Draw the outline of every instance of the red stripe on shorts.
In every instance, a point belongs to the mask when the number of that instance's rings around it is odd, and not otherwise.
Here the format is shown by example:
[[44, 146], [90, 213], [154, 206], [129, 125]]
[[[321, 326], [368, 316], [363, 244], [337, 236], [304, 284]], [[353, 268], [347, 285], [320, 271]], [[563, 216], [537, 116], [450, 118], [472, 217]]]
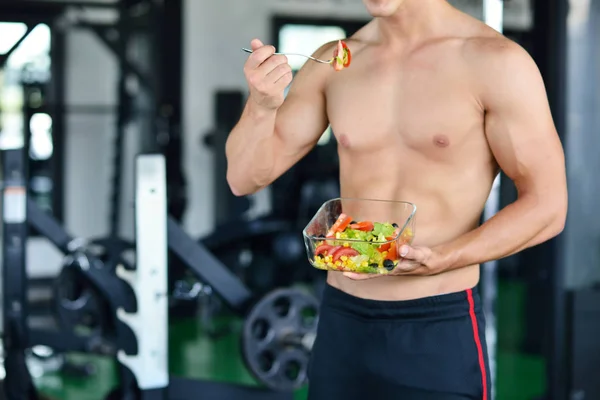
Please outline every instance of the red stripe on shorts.
[[481, 373], [482, 377], [483, 393], [483, 400], [488, 400], [487, 387], [487, 377], [482, 345], [480, 338], [478, 324], [476, 315], [472, 290], [468, 288], [467, 292], [467, 296], [469, 304], [469, 312], [473, 329], [474, 340], [477, 348], [478, 358]]

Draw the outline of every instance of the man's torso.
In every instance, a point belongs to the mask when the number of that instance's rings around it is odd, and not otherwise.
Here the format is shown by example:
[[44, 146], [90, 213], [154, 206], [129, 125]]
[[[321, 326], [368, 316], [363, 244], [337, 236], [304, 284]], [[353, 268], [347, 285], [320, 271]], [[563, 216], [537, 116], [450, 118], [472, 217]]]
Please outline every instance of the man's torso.
[[[332, 75], [325, 89], [328, 117], [339, 148], [341, 196], [409, 201], [417, 205], [415, 245], [434, 246], [453, 239], [477, 227], [498, 168], [486, 140], [484, 128], [485, 112], [477, 97], [477, 84], [464, 50], [471, 40], [477, 40], [480, 34], [497, 40], [495, 33], [483, 28], [474, 20], [469, 22], [476, 37], [444, 37], [415, 46], [408, 46], [389, 51], [380, 44], [369, 42], [371, 27], [366, 27], [348, 42], [355, 48], [351, 68]], [[338, 272], [329, 272], [328, 283], [354, 295], [383, 300], [401, 300], [459, 291], [475, 286], [479, 278], [479, 267], [475, 265], [434, 276], [426, 277], [389, 277], [364, 281], [351, 281]]]

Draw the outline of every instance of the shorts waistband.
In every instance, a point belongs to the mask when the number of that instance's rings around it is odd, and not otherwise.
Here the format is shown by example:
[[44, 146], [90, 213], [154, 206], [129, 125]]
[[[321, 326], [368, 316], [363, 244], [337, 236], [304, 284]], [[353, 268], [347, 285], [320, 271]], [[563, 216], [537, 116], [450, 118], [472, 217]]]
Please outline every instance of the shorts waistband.
[[323, 292], [322, 307], [361, 318], [374, 320], [383, 319], [422, 320], [459, 318], [469, 315], [470, 307], [469, 292], [473, 300], [475, 313], [481, 312], [481, 302], [478, 287], [467, 290], [446, 294], [407, 300], [397, 300], [385, 301], [360, 298], [349, 294], [327, 283]]

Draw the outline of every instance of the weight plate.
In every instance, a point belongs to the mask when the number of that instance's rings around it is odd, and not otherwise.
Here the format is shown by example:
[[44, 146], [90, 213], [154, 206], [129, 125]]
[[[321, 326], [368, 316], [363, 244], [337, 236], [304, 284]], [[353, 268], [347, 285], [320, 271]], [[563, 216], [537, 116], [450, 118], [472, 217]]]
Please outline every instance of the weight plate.
[[118, 264], [123, 264], [125, 268], [130, 269], [135, 263], [135, 243], [127, 240], [116, 237], [107, 237], [90, 240], [85, 249], [90, 255], [102, 261], [104, 268], [113, 272]]
[[92, 336], [105, 334], [113, 330], [108, 311], [108, 304], [102, 297], [97, 289], [86, 277], [82, 270], [90, 268], [90, 260], [84, 253], [76, 252], [65, 257], [62, 270], [53, 283], [53, 294], [54, 310], [61, 328], [74, 332], [84, 328]]
[[318, 319], [318, 299], [298, 289], [277, 289], [264, 296], [252, 309], [246, 318], [244, 323], [242, 339], [242, 349], [243, 357], [248, 368], [260, 382], [271, 389], [279, 391], [293, 391], [303, 386], [307, 381], [307, 374], [311, 351], [317, 329]]

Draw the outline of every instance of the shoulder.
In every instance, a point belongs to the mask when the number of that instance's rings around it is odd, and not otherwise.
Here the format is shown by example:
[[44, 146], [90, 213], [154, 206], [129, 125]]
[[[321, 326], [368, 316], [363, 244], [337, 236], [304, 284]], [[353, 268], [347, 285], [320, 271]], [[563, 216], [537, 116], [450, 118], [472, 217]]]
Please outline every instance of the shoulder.
[[534, 61], [530, 55], [525, 49], [515, 42], [497, 33], [495, 34], [488, 34], [479, 36], [475, 36], [465, 39], [463, 49], [463, 57], [469, 64], [477, 67], [486, 69], [491, 68], [498, 71], [509, 69], [529, 68], [535, 65]]
[[[342, 40], [348, 46], [353, 57], [363, 49], [366, 45], [363, 41], [354, 36], [352, 37], [330, 41], [323, 44], [315, 50], [312, 54], [313, 57], [323, 60], [331, 60], [334, 56], [334, 54], [338, 47], [339, 40]], [[306, 62], [302, 67], [298, 73], [295, 80], [309, 79], [313, 82], [318, 82], [325, 84], [332, 75], [333, 73], [333, 68], [323, 68], [323, 64], [314, 62]]]
[[483, 97], [509, 91], [524, 91], [533, 85], [538, 86], [544, 84], [539, 70], [535, 62], [529, 53], [517, 43], [495, 32], [471, 37], [465, 40], [462, 53], [463, 59], [475, 86], [479, 90], [479, 94]]
[[[335, 40], [326, 43], [321, 46], [313, 53], [313, 57], [324, 59], [330, 59], [337, 48], [339, 40]], [[339, 39], [346, 43], [353, 55], [359, 54], [361, 50], [367, 46], [367, 43], [359, 37], [354, 36], [346, 38]]]
[[[375, 30], [375, 21], [371, 21], [355, 32], [352, 36], [340, 39], [348, 45], [353, 56], [361, 52], [368, 44], [370, 42]], [[322, 45], [314, 52], [313, 56], [319, 58], [325, 58], [330, 59], [338, 44], [338, 40], [333, 40]]]

